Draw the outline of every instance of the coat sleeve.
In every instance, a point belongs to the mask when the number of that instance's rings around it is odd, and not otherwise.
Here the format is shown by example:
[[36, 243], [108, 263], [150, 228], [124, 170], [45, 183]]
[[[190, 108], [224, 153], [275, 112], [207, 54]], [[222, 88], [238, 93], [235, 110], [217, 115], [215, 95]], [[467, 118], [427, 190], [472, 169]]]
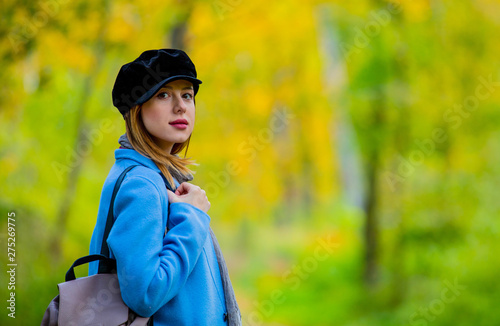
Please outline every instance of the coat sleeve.
[[168, 197], [163, 195], [152, 181], [142, 176], [129, 176], [124, 180], [120, 189], [117, 194], [114, 207], [116, 219], [108, 238], [107, 242], [111, 252], [117, 261], [117, 271], [122, 298], [127, 306], [143, 317], [149, 317], [175, 296], [185, 283], [196, 263], [209, 233], [209, 227], [210, 217], [200, 209], [188, 203], [177, 202], [170, 205], [169, 222], [170, 230], [164, 238], [163, 209], [169, 203], [162, 205], [162, 201], [168, 201]]

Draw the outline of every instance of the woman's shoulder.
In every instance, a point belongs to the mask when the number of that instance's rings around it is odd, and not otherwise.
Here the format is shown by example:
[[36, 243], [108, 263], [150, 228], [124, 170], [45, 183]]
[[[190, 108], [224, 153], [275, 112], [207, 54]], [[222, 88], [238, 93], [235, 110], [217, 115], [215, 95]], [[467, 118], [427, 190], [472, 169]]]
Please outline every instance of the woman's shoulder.
[[137, 165], [132, 168], [125, 176], [124, 181], [128, 180], [132, 180], [135, 182], [139, 182], [144, 183], [144, 182], [153, 184], [160, 190], [165, 188], [163, 179], [159, 173], [145, 166], [141, 165]]
[[140, 164], [136, 164], [120, 165], [115, 164], [110, 171], [105, 183], [105, 188], [106, 185], [112, 189], [113, 188], [122, 172], [128, 167], [133, 166], [133, 168], [128, 171], [124, 177], [122, 184], [119, 188], [133, 188], [141, 186], [142, 187], [154, 187], [161, 193], [166, 192], [163, 179], [160, 174], [156, 171], [146, 166]]

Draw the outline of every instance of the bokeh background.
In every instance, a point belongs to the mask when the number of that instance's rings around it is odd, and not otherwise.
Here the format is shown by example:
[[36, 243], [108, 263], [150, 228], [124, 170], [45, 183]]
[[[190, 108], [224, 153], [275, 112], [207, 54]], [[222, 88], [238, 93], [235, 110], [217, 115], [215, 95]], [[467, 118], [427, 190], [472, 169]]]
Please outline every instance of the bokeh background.
[[120, 67], [146, 50], [168, 47], [183, 48], [193, 60], [203, 83], [197, 96], [197, 123], [187, 155], [199, 162], [193, 182], [206, 190], [212, 205], [209, 214], [226, 258], [245, 325], [500, 325], [499, 241], [500, 103], [499, 45], [500, 3], [496, 0], [315, 1], [171, 0], [156, 1], [62, 0], [21, 1], [3, 0], [1, 5], [0, 42], [0, 102], [1, 268], [7, 270], [7, 214], [16, 213], [16, 319], [7, 317], [8, 273], [0, 272], [1, 325], [37, 325], [73, 260], [87, 254], [104, 180], [113, 162], [118, 138], [125, 130], [123, 119], [111, 103], [111, 89]]

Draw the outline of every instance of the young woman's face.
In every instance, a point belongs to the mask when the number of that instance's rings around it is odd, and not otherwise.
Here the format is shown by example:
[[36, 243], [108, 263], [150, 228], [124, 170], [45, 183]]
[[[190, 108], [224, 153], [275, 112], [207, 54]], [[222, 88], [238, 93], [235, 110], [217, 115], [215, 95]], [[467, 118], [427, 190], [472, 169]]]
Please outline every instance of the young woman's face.
[[183, 79], [173, 81], [165, 85], [150, 99], [142, 105], [141, 115], [146, 128], [151, 135], [156, 144], [169, 153], [175, 143], [182, 143], [186, 141], [193, 131], [195, 120], [195, 111], [193, 83]]

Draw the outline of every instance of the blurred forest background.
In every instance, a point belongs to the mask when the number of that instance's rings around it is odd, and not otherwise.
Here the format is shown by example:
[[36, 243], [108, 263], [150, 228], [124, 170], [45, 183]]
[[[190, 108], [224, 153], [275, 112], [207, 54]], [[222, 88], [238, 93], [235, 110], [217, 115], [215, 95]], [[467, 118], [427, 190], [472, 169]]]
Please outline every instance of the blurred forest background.
[[500, 285], [498, 281], [500, 241], [500, 204], [498, 188], [500, 181], [500, 46], [497, 39], [500, 25], [500, 2], [496, 0], [317, 1], [167, 0], [160, 1], [56, 0], [24, 1], [2, 0], [0, 30], [0, 184], [2, 268], [7, 269], [7, 213], [16, 213], [16, 320], [7, 317], [8, 273], [0, 272], [0, 325], [37, 325], [73, 260], [87, 253], [104, 181], [113, 163], [118, 138], [125, 130], [123, 119], [111, 101], [111, 90], [119, 68], [146, 50], [168, 47], [183, 48], [193, 60], [203, 83], [197, 96], [197, 123], [187, 155], [199, 162], [193, 182], [206, 190], [212, 205], [209, 213], [227, 262], [245, 325], [500, 325]]

